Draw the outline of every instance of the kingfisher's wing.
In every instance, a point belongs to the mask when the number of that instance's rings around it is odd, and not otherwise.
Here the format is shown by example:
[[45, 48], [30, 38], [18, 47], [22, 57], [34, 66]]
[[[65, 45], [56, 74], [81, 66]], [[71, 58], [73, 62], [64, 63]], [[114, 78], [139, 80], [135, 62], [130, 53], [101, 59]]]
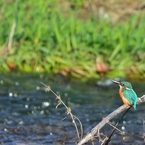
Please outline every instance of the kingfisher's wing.
[[136, 104], [138, 99], [136, 94], [132, 89], [130, 90], [125, 90], [124, 93], [124, 97], [129, 101], [131, 105], [133, 105], [136, 110]]

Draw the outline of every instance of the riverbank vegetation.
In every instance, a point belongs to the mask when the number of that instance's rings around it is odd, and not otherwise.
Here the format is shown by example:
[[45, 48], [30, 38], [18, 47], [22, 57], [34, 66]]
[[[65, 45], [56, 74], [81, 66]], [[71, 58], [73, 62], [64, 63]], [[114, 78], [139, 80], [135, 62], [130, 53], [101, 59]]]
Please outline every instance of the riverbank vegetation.
[[73, 77], [81, 79], [84, 78], [99, 78], [103, 76], [112, 77], [118, 77], [145, 78], [145, 66], [144, 68], [145, 60], [145, 17], [144, 13], [145, 9], [143, 0], [136, 2], [129, 0], [125, 2], [121, 0], [114, 2], [109, 0], [106, 2], [102, 2], [91, 0], [86, 1], [84, 0], [50, 0], [46, 1], [42, 0], [35, 1], [35, 0], [24, 1], [20, 0], [15, 0], [15, 3], [11, 0], [2, 0], [0, 3], [1, 10], [0, 11], [0, 65], [0, 71], [11, 71], [34, 72], [46, 72], [50, 73], [61, 74], [67, 77]]

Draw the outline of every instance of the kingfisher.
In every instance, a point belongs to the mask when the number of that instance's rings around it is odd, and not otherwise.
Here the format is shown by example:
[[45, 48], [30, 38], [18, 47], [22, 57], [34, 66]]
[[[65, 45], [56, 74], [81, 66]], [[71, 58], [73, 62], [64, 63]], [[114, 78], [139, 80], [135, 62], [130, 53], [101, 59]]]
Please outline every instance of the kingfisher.
[[133, 106], [136, 111], [136, 106], [138, 98], [137, 95], [133, 89], [131, 83], [123, 81], [124, 82], [120, 82], [112, 80], [112, 82], [113, 82], [119, 85], [120, 89], [119, 90], [119, 94], [124, 104], [131, 106]]

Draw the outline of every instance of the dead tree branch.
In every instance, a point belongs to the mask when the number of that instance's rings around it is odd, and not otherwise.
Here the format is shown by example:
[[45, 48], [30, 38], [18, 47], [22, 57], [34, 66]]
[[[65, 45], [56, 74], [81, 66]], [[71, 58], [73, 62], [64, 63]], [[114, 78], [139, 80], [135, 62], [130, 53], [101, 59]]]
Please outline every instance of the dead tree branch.
[[[61, 98], [61, 96], [56, 94], [51, 88], [52, 87], [48, 86], [45, 84], [41, 82], [41, 85], [42, 83], [45, 87], [45, 91], [48, 92], [50, 91], [51, 92], [55, 95], [57, 100], [58, 100], [58, 104], [57, 104], [56, 108], [60, 107], [58, 106], [62, 104], [66, 109], [66, 110], [67, 115], [71, 115], [70, 116], [72, 120], [73, 125], [74, 124], [76, 131], [78, 139], [81, 140], [83, 135], [83, 129], [81, 121], [80, 122], [79, 118], [72, 114], [71, 110], [72, 109], [68, 107]], [[80, 132], [79, 134], [79, 129], [76, 122], [77, 120], [80, 126]]]
[[[92, 140], [92, 137], [93, 139], [96, 133], [98, 137], [99, 135], [100, 129], [112, 119], [116, 116], [130, 107], [131, 106], [123, 105], [108, 115], [107, 117], [103, 118], [101, 122], [92, 129], [90, 133], [87, 134], [84, 138], [79, 141], [77, 145], [81, 145], [91, 140]], [[138, 98], [138, 100], [137, 104], [139, 104], [145, 102], [145, 95], [141, 96], [143, 97]]]

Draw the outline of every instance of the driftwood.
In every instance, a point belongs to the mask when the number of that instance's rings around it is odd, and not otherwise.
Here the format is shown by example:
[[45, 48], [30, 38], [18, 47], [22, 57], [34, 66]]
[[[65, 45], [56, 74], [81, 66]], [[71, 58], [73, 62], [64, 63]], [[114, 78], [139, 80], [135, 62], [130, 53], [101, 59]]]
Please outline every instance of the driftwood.
[[[96, 134], [99, 138], [99, 133], [101, 128], [106, 124], [109, 123], [110, 120], [116, 116], [130, 107], [131, 106], [123, 105], [108, 115], [107, 117], [103, 118], [101, 122], [92, 129], [90, 133], [89, 133], [76, 144], [79, 145], [84, 145], [82, 144], [89, 142], [87, 141], [93, 140], [93, 139]], [[145, 95], [141, 96], [143, 97], [138, 98], [138, 100], [137, 104], [139, 104], [145, 102]]]

